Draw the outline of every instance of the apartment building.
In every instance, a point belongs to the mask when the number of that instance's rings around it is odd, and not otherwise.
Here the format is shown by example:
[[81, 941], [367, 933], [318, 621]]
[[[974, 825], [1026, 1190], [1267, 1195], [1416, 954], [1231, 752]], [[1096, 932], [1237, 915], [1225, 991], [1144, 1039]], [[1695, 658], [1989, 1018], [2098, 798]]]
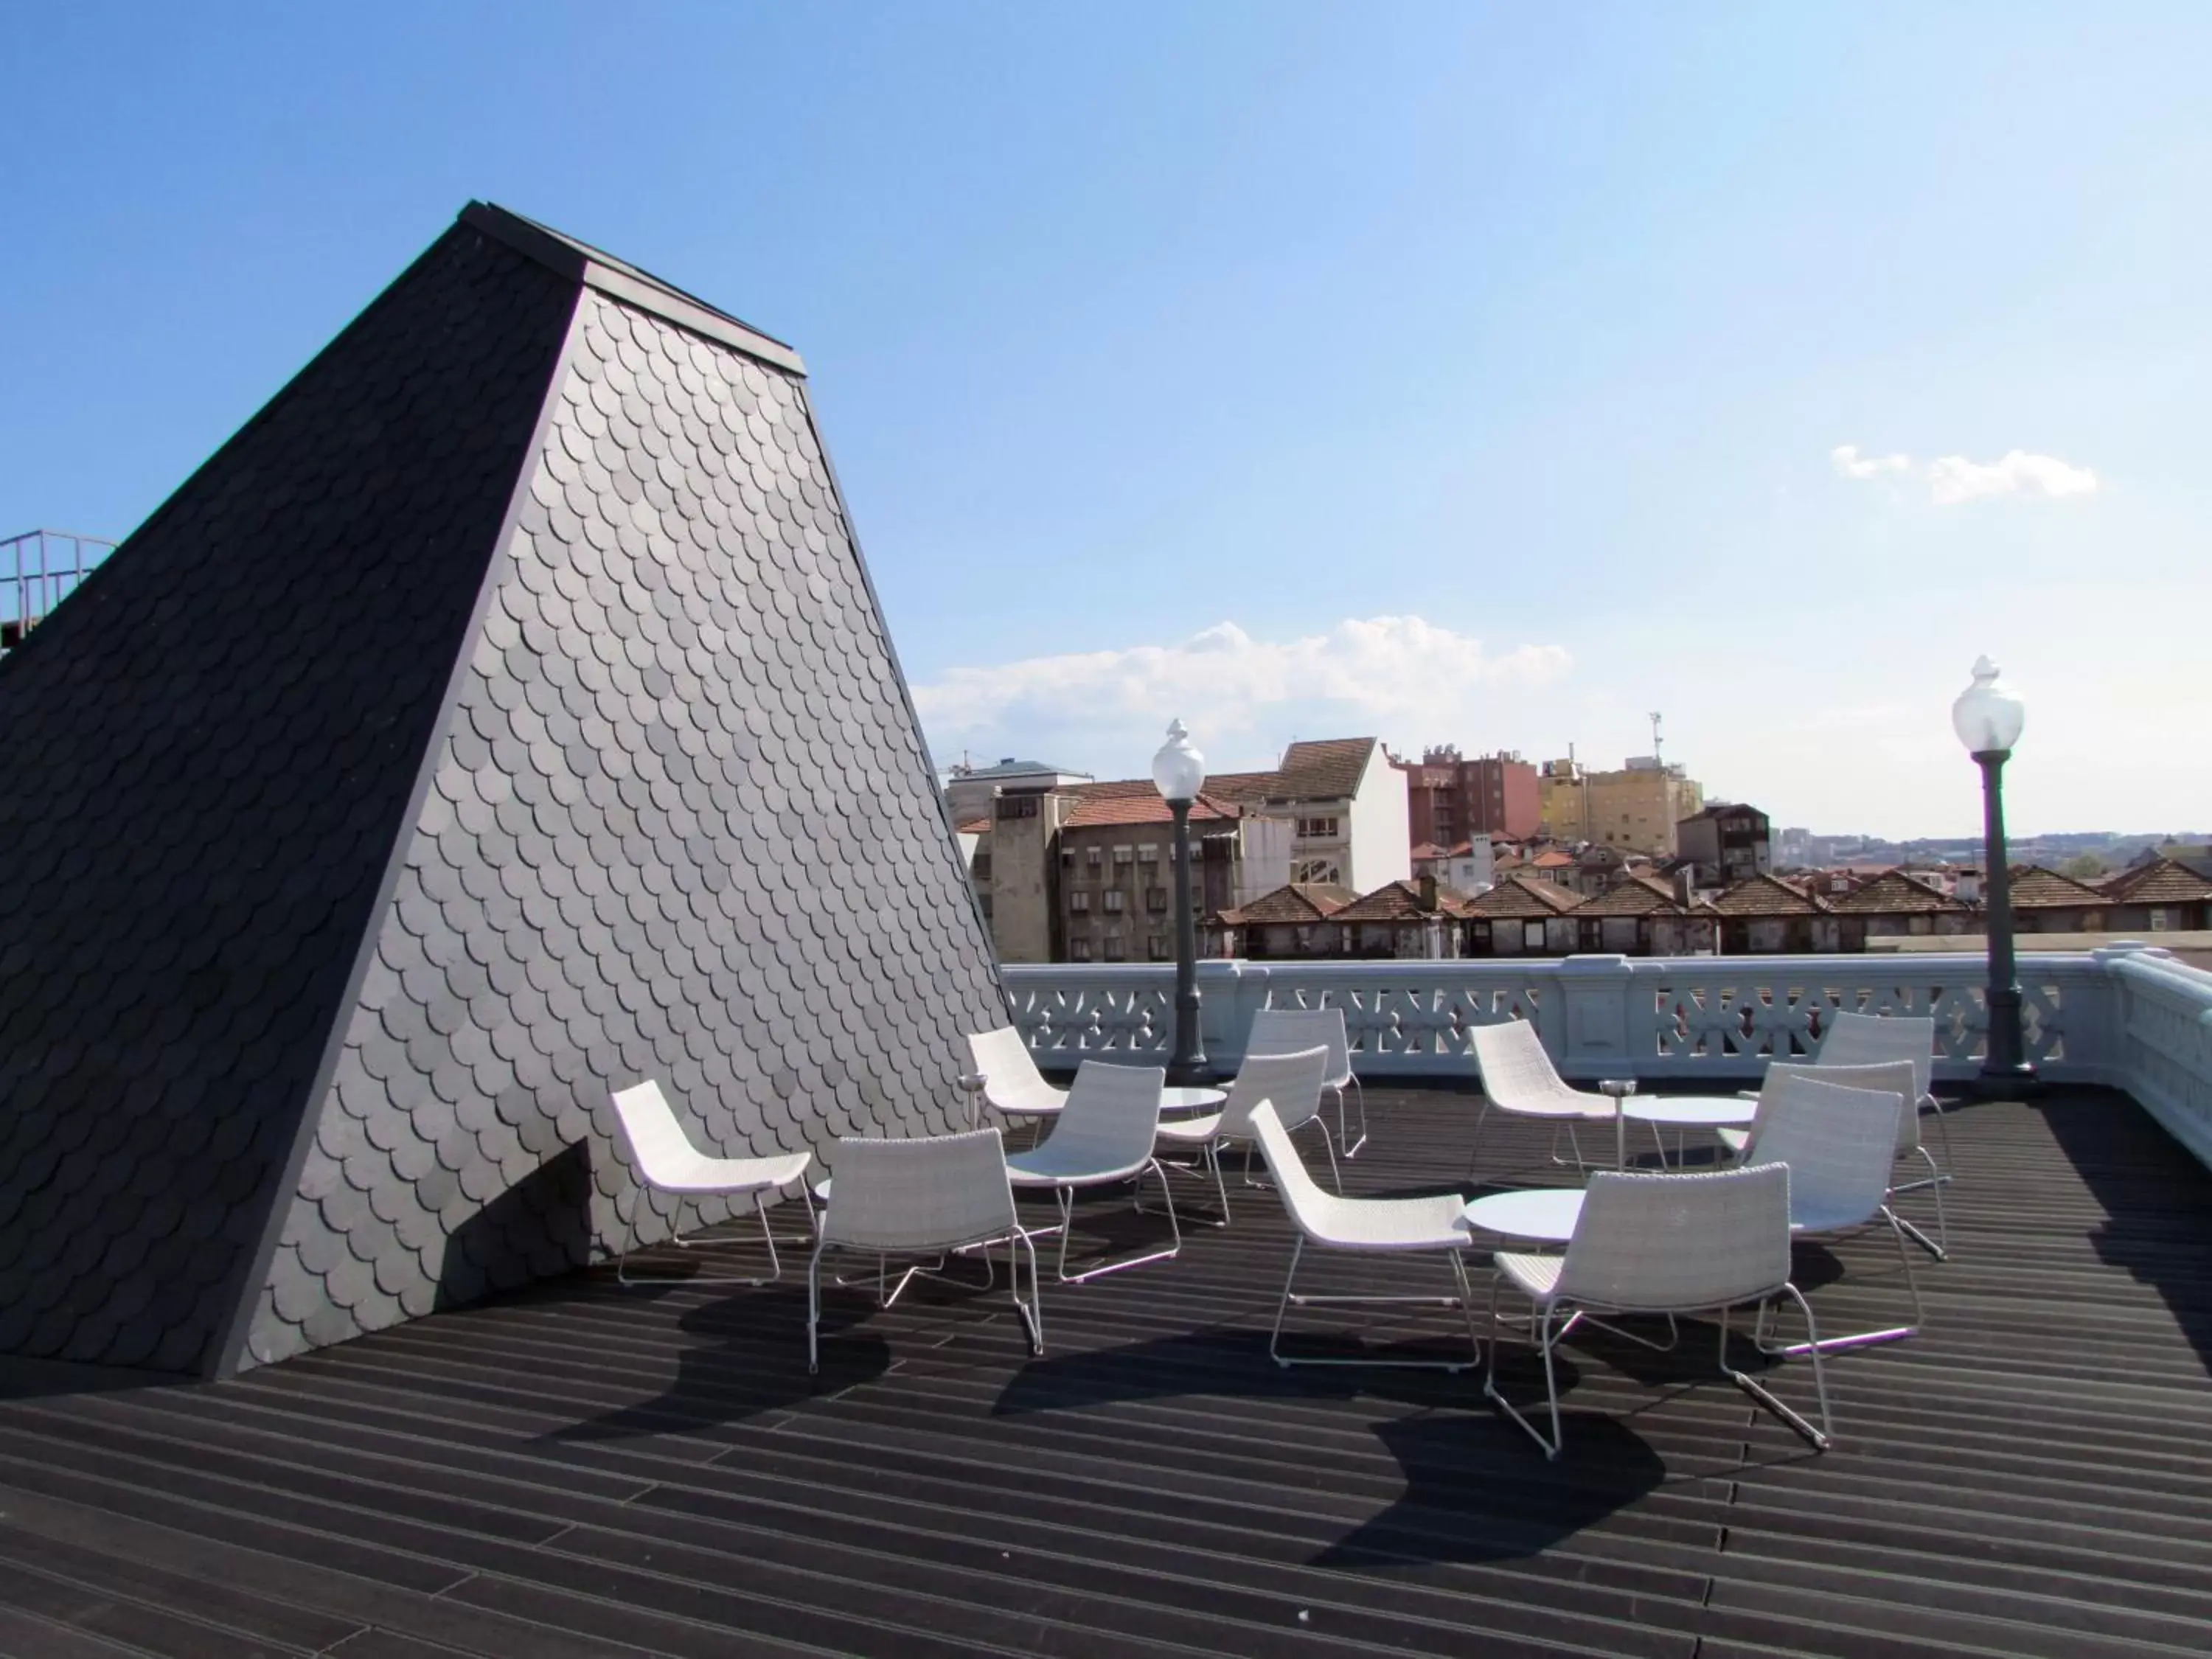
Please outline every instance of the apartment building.
[[1434, 844], [1416, 844], [1411, 854], [1413, 878], [1431, 877], [1445, 886], [1468, 896], [1479, 895], [1496, 884], [1496, 850], [1488, 835], [1482, 835], [1449, 847]]
[[1768, 815], [1743, 802], [1711, 805], [1676, 824], [1676, 856], [1687, 862], [1696, 887], [1728, 886], [1773, 869], [1772, 844]]
[[1704, 788], [1678, 764], [1664, 764], [1651, 757], [1630, 757], [1618, 771], [1601, 771], [1584, 768], [1571, 758], [1545, 763], [1538, 781], [1542, 834], [1558, 841], [1597, 842], [1670, 859], [1678, 854], [1676, 825], [1704, 810]]
[[1206, 781], [1206, 794], [1239, 805], [1248, 816], [1287, 822], [1291, 830], [1290, 881], [1295, 884], [1338, 885], [1365, 892], [1412, 876], [1407, 774], [1394, 765], [1379, 739], [1371, 737], [1292, 743], [1273, 771], [1216, 775]]
[[1541, 815], [1537, 769], [1514, 752], [1465, 759], [1455, 746], [1433, 746], [1417, 762], [1392, 757], [1391, 764], [1407, 775], [1410, 831], [1413, 845], [1431, 844], [1449, 848], [1462, 841], [1491, 835], [1516, 840], [1537, 834]]

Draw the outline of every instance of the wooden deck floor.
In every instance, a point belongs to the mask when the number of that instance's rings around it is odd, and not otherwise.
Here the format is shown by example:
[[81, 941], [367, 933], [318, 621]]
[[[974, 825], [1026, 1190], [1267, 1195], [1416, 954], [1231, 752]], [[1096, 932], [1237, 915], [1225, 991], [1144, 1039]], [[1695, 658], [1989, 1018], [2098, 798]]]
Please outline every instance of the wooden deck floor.
[[[1234, 1227], [1192, 1226], [1182, 1260], [1046, 1295], [1047, 1357], [1030, 1361], [1003, 1298], [930, 1285], [884, 1312], [844, 1293], [818, 1379], [804, 1370], [803, 1288], [620, 1293], [603, 1273], [374, 1336], [218, 1385], [88, 1387], [82, 1376], [17, 1365], [0, 1417], [0, 1655], [495, 1656], [854, 1654], [1626, 1655], [2203, 1654], [2212, 1641], [2212, 1180], [2118, 1095], [2075, 1093], [1954, 1115], [1954, 1261], [1923, 1272], [1930, 1322], [1917, 1340], [1838, 1357], [1831, 1370], [1840, 1443], [1819, 1458], [1725, 1382], [1704, 1376], [1711, 1332], [1674, 1359], [1598, 1336], [1574, 1352], [1567, 1455], [1553, 1466], [1484, 1404], [1474, 1377], [1366, 1370], [1277, 1372], [1263, 1352], [1288, 1237], [1272, 1193], [1233, 1190]], [[1460, 1096], [1376, 1090], [1374, 1141], [1349, 1171], [1352, 1191], [1431, 1190], [1463, 1170], [1471, 1109]], [[1901, 1305], [1895, 1251], [1877, 1237], [1800, 1251], [1801, 1278], [1831, 1326], [1893, 1320]], [[1534, 1137], [1492, 1130], [1485, 1170], [1513, 1183], [1554, 1176]], [[1085, 1226], [1129, 1244], [1158, 1223], [1115, 1207]], [[1451, 1328], [1416, 1316], [1398, 1336], [1441, 1345]], [[1776, 1386], [1804, 1404], [1810, 1377], [1793, 1364]]]

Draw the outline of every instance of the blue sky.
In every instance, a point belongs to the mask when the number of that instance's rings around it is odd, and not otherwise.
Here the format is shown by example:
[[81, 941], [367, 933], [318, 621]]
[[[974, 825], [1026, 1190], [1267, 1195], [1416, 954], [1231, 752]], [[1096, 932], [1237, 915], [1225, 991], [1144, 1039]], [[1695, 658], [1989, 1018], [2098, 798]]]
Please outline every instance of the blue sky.
[[1948, 732], [1948, 703], [1987, 649], [2031, 698], [2010, 797], [2021, 830], [2212, 827], [2202, 645], [2212, 605], [2212, 9], [2199, 5], [1773, 6], [576, 5], [17, 6], [0, 26], [11, 82], [0, 284], [0, 533], [42, 523], [119, 535], [149, 511], [474, 196], [495, 200], [608, 246], [797, 344], [939, 759], [1024, 753], [1106, 775], [1137, 774], [1174, 714], [1220, 766], [1263, 762], [1291, 738], [1354, 734], [1613, 762], [1648, 748], [1647, 710], [1665, 711], [1668, 757], [1787, 823], [1897, 834], [1971, 833], [1979, 821], [1975, 775]]

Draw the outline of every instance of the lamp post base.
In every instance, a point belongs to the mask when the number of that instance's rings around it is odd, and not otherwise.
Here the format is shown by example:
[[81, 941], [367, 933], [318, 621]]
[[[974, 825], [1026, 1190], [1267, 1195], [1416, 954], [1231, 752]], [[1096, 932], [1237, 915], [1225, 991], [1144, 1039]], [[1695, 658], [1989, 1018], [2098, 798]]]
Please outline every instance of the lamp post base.
[[2007, 1064], [1984, 1064], [1975, 1080], [1972, 1091], [1976, 1099], [1988, 1101], [2024, 1101], [2034, 1098], [2040, 1093], [2040, 1079], [2032, 1062], [2023, 1060]]

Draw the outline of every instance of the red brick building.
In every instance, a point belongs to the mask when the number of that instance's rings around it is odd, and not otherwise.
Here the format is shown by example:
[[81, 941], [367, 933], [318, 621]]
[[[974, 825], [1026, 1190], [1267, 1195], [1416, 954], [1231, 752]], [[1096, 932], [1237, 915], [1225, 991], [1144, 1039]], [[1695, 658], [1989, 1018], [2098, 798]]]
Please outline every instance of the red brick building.
[[1411, 845], [1430, 842], [1447, 848], [1480, 834], [1520, 841], [1537, 834], [1541, 816], [1537, 767], [1509, 752], [1466, 760], [1455, 747], [1430, 747], [1419, 763], [1393, 757], [1392, 763], [1407, 774]]

